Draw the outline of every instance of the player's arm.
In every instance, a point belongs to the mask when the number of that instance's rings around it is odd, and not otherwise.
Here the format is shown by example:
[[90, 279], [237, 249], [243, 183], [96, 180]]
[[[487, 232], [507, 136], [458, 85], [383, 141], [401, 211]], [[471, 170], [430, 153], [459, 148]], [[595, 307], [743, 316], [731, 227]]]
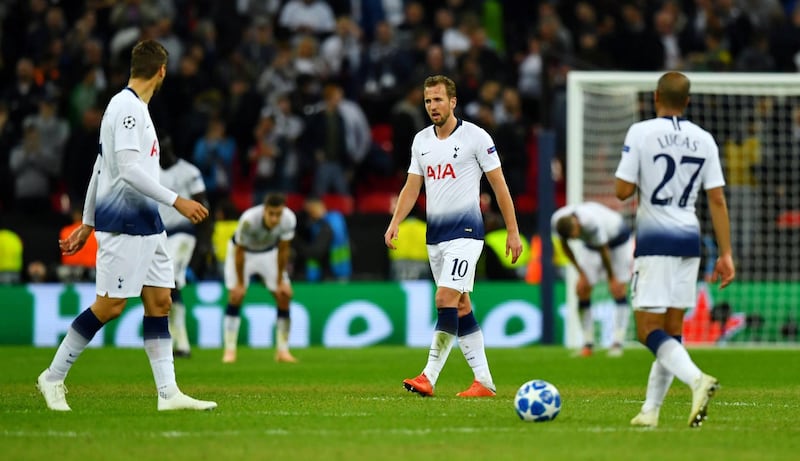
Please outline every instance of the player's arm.
[[634, 194], [636, 189], [636, 185], [619, 178], [615, 178], [615, 190], [616, 196], [619, 200], [623, 201], [629, 198]]
[[59, 241], [59, 246], [63, 255], [71, 255], [76, 253], [82, 249], [94, 229], [95, 221], [95, 211], [97, 184], [97, 177], [102, 161], [99, 154], [95, 161], [87, 190], [83, 211], [82, 225], [78, 227], [65, 239]]
[[732, 282], [735, 276], [735, 269], [732, 255], [732, 251], [730, 237], [730, 228], [728, 211], [723, 188], [719, 187], [710, 189], [706, 191], [711, 218], [716, 238], [719, 253], [712, 277], [712, 281], [719, 279], [721, 288], [724, 288]]
[[608, 244], [604, 244], [600, 249], [601, 260], [607, 275], [609, 290], [612, 296], [616, 299], [618, 299], [625, 296], [626, 286], [619, 282], [614, 272], [611, 257], [611, 250]]
[[583, 275], [583, 271], [578, 263], [567, 238], [560, 237], [560, 243], [563, 250], [568, 259], [578, 272], [579, 274]]
[[417, 174], [409, 173], [407, 176], [407, 180], [398, 197], [397, 202], [392, 218], [384, 236], [386, 246], [391, 249], [396, 249], [392, 241], [398, 238], [399, 233], [398, 226], [408, 215], [415, 205], [419, 195], [423, 181], [423, 177]]
[[118, 152], [118, 159], [120, 175], [125, 182], [142, 194], [168, 206], [172, 206], [193, 223], [197, 223], [208, 217], [208, 210], [201, 204], [193, 200], [183, 198], [173, 191], [163, 186], [154, 178], [146, 174], [139, 164], [140, 152], [126, 149]]
[[496, 168], [485, 173], [485, 174], [493, 190], [507, 230], [507, 238], [505, 256], [512, 255], [512, 264], [516, 262], [522, 252], [522, 246], [513, 201], [501, 168]]
[[283, 276], [285, 271], [288, 266], [291, 252], [291, 240], [281, 240], [278, 244], [278, 252], [277, 261], [278, 269], [277, 280], [278, 292], [282, 291], [284, 287], [284, 282]]
[[237, 243], [235, 243], [233, 256], [234, 260], [234, 267], [236, 278], [236, 284], [229, 292], [229, 302], [235, 306], [240, 306], [243, 300], [245, 293], [244, 275], [245, 255], [245, 248]]

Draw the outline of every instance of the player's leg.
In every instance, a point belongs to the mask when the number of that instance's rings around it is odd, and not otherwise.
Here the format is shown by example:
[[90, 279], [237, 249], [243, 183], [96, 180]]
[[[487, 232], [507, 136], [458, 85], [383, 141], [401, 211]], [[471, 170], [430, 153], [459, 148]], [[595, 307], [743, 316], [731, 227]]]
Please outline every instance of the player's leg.
[[448, 242], [439, 244], [427, 246], [430, 263], [437, 289], [435, 296], [435, 302], [437, 309], [437, 321], [433, 335], [426, 365], [421, 374], [414, 378], [404, 379], [403, 384], [406, 389], [424, 396], [433, 396], [436, 382], [450, 352], [457, 333], [458, 323], [458, 302], [462, 293], [452, 288], [439, 286], [439, 283], [443, 280], [444, 254], [443, 248]]
[[[648, 257], [637, 259], [634, 270], [635, 278], [633, 297], [638, 339], [652, 351], [661, 365], [680, 380], [693, 389], [693, 403], [689, 421], [690, 426], [695, 427], [700, 425], [705, 417], [708, 401], [718, 387], [717, 379], [703, 373], [692, 360], [684, 346], [667, 332], [667, 308], [657, 306], [692, 306], [695, 301], [695, 284], [700, 258], [688, 258]], [[671, 322], [670, 329], [680, 331], [683, 313], [671, 312], [670, 318]]]
[[187, 358], [191, 356], [191, 348], [188, 337], [188, 332], [186, 326], [186, 307], [182, 300], [181, 291], [177, 287], [171, 290], [171, 294], [172, 306], [169, 313], [169, 328], [174, 344], [174, 357]]
[[64, 382], [69, 371], [98, 331], [109, 321], [119, 316], [126, 304], [126, 298], [121, 299], [97, 296], [95, 303], [80, 314], [75, 318], [58, 348], [48, 368], [41, 373], [37, 380], [37, 386], [42, 393], [49, 409], [59, 411], [67, 411], [71, 410], [65, 399], [66, 389]]
[[592, 355], [594, 346], [595, 329], [591, 306], [591, 297], [593, 286], [598, 282], [601, 274], [605, 274], [602, 264], [602, 260], [598, 252], [582, 245], [575, 249], [576, 253], [576, 258], [582, 270], [582, 274], [579, 274], [575, 289], [578, 300], [578, 314], [581, 326], [583, 340], [583, 344], [580, 352], [580, 356], [587, 357]]
[[[494, 396], [496, 392], [485, 351], [483, 334], [475, 318], [469, 294], [474, 288], [475, 269], [483, 247], [483, 241], [471, 239], [459, 239], [448, 243], [445, 247], [443, 272], [439, 279], [439, 287], [448, 287], [458, 291], [460, 295], [457, 302], [458, 314], [458, 326], [457, 330], [458, 342], [462, 353], [473, 371], [474, 379], [472, 385], [466, 390], [459, 393], [460, 397], [481, 397]], [[437, 307], [445, 305], [437, 301]]]
[[[276, 278], [273, 275], [273, 282], [270, 290], [275, 300], [277, 309], [276, 328], [275, 336], [276, 338], [276, 351], [275, 358], [276, 362], [296, 363], [297, 359], [291, 354], [289, 344], [291, 324], [290, 311], [290, 305], [293, 294], [292, 288], [288, 273], [284, 272], [282, 279], [282, 286], [278, 287]], [[276, 260], [275, 269], [273, 272], [277, 272], [277, 262]]]
[[[224, 274], [224, 282], [229, 294], [224, 318], [223, 319], [223, 346], [224, 350], [222, 359], [223, 363], [232, 363], [236, 361], [237, 348], [239, 332], [241, 324], [241, 318], [240, 313], [243, 297], [231, 292], [231, 291], [237, 284], [237, 277], [235, 265], [235, 246], [232, 241], [229, 241], [223, 270]], [[248, 270], [251, 264], [250, 258], [256, 254], [247, 253], [245, 258], [244, 279], [245, 288], [249, 286], [249, 281], [251, 274]]]
[[170, 292], [176, 286], [172, 260], [166, 249], [166, 233], [162, 234], [144, 237], [143, 255], [151, 254], [150, 261], [145, 261], [139, 267], [146, 271], [143, 285], [141, 289], [141, 297], [144, 307], [143, 330], [144, 348], [150, 363], [158, 395], [157, 404], [158, 411], [183, 409], [206, 410], [217, 407], [215, 402], [201, 401], [187, 396], [180, 391], [176, 381], [173, 354], [172, 340], [169, 330], [169, 313], [171, 306]]
[[143, 330], [144, 348], [150, 363], [157, 391], [157, 407], [159, 411], [174, 410], [209, 410], [217, 407], [216, 402], [198, 400], [183, 394], [177, 384], [173, 358], [172, 339], [169, 331], [168, 318], [171, 302], [170, 287], [146, 286], [142, 290], [142, 300], [144, 305], [145, 313], [143, 320]]
[[633, 239], [629, 239], [626, 243], [619, 246], [611, 250], [612, 265], [617, 280], [624, 284], [621, 287], [621, 291], [616, 293], [611, 293], [615, 301], [614, 320], [614, 327], [612, 345], [608, 352], [609, 356], [617, 357], [622, 355], [623, 347], [626, 338], [629, 322], [631, 315], [631, 310], [627, 294], [627, 284], [630, 280], [633, 260]]
[[298, 360], [289, 352], [289, 340], [291, 323], [290, 314], [290, 305], [293, 294], [292, 286], [288, 273], [284, 271], [281, 278], [282, 284], [278, 286], [278, 249], [274, 249], [267, 252], [259, 254], [253, 260], [254, 270], [262, 279], [275, 300], [277, 310], [276, 315], [275, 337], [276, 349], [275, 360], [279, 362], [294, 363]]
[[[630, 422], [634, 425], [652, 426], [655, 427], [658, 423], [658, 417], [660, 408], [673, 381], [674, 375], [661, 364], [658, 360], [654, 360], [649, 375], [645, 400], [643, 404], [640, 413]], [[681, 335], [683, 311], [676, 309], [667, 309], [665, 316], [665, 331], [673, 337], [678, 343], [682, 342], [682, 335]]]
[[92, 339], [104, 324], [118, 317], [124, 308], [128, 297], [138, 296], [144, 276], [135, 269], [141, 262], [137, 259], [141, 254], [140, 247], [141, 239], [131, 239], [121, 235], [115, 235], [104, 232], [95, 232], [98, 245], [96, 280], [96, 290], [97, 296], [94, 304], [75, 318], [58, 348], [49, 367], [38, 376], [37, 385], [44, 397], [49, 408], [55, 410], [66, 411], [70, 409], [66, 402], [64, 381], [69, 370]]
[[468, 292], [461, 295], [459, 305], [458, 342], [461, 350], [467, 362], [473, 370], [474, 380], [472, 384], [468, 389], [457, 394], [462, 397], [488, 397], [496, 395], [496, 388], [490, 371], [488, 362], [485, 352], [484, 339], [482, 331], [475, 318]]
[[186, 325], [186, 307], [182, 300], [181, 291], [186, 286], [186, 273], [196, 242], [196, 238], [190, 234], [178, 233], [167, 237], [167, 249], [173, 260], [176, 286], [171, 292], [172, 304], [169, 315], [169, 326], [173, 341], [175, 357], [189, 357], [191, 352]]

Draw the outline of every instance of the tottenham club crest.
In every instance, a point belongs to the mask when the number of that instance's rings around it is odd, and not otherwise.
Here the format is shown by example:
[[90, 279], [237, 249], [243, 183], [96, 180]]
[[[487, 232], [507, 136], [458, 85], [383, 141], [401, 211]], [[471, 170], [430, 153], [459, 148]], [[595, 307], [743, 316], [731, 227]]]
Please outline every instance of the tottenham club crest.
[[135, 127], [136, 123], [135, 117], [131, 116], [127, 116], [123, 118], [122, 123], [123, 127], [127, 129], [131, 129]]

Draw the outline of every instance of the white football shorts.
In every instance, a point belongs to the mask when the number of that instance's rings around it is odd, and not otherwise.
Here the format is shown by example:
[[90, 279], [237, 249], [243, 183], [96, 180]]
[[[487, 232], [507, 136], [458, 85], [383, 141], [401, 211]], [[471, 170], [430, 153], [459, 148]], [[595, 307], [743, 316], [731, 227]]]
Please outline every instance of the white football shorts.
[[166, 247], [166, 233], [147, 235], [132, 235], [95, 231], [98, 247], [96, 273], [96, 293], [100, 296], [108, 296], [112, 298], [121, 298], [140, 297], [143, 286], [175, 288], [173, 264]]
[[[582, 244], [578, 244], [573, 246], [578, 263], [584, 272], [590, 284], [594, 285], [601, 281], [608, 281], [607, 275], [600, 252], [591, 249]], [[610, 249], [610, 253], [612, 268], [617, 279], [622, 282], [627, 282], [631, 280], [633, 266], [634, 242], [634, 238], [629, 238], [626, 242], [622, 244]]]
[[463, 293], [473, 291], [476, 267], [479, 258], [483, 249], [484, 241], [475, 239], [460, 238], [427, 246], [430, 264], [436, 285], [451, 288]]
[[186, 233], [181, 232], [167, 236], [166, 245], [168, 254], [172, 257], [175, 276], [176, 287], [181, 290], [186, 284], [186, 273], [196, 245], [196, 236]]
[[[272, 292], [277, 291], [278, 261], [278, 249], [276, 247], [267, 251], [257, 252], [245, 252], [244, 275], [244, 281], [245, 287], [249, 286], [250, 280], [253, 275], [257, 275], [261, 277], [268, 289]], [[225, 262], [224, 271], [225, 286], [229, 290], [235, 287], [237, 281], [235, 265], [235, 245], [232, 240], [229, 240]], [[289, 275], [285, 270], [283, 276], [283, 280], [290, 283]]]
[[700, 261], [700, 257], [647, 256], [635, 258], [631, 288], [631, 304], [634, 310], [640, 310], [656, 313], [665, 313], [668, 307], [688, 309], [696, 305], [696, 290]]

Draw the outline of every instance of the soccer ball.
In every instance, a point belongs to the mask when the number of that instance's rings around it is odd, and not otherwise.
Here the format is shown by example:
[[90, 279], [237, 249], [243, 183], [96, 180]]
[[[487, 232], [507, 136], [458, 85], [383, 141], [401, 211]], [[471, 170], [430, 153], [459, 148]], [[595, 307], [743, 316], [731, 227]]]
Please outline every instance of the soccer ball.
[[526, 382], [520, 387], [515, 396], [514, 405], [517, 415], [524, 421], [531, 422], [538, 422], [551, 421], [557, 417], [561, 408], [561, 398], [558, 390], [554, 385], [544, 380], [537, 379]]

